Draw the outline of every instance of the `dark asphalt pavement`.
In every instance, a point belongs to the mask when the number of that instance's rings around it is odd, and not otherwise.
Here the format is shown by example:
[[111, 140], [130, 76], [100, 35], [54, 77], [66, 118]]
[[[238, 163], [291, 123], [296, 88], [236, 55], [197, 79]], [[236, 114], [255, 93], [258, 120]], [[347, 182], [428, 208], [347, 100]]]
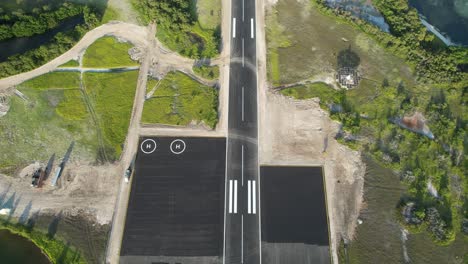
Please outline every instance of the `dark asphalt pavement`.
[[261, 262], [259, 220], [258, 146], [257, 99], [257, 86], [255, 16], [255, 0], [234, 0], [232, 4], [231, 33], [231, 56], [229, 84], [229, 109], [227, 157], [225, 210], [225, 226], [224, 263], [240, 263], [257, 264]]

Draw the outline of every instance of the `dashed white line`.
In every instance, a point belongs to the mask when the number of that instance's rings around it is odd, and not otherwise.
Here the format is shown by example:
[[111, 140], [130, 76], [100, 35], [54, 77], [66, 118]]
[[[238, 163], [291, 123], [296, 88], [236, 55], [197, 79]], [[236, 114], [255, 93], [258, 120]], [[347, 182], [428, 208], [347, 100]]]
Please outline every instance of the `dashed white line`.
[[252, 17], [251, 19], [251, 37], [253, 40], [254, 36], [254, 22]]
[[237, 211], [237, 191], [238, 187], [237, 189], [238, 182], [236, 179], [234, 182], [234, 212], [236, 215]]
[[244, 145], [242, 145], [241, 154], [241, 171], [242, 185], [243, 187], [244, 181]]
[[251, 207], [251, 182], [249, 179], [248, 184], [248, 214], [251, 214], [251, 210], [252, 212]]
[[243, 221], [243, 213], [241, 216], [241, 235], [242, 233], [241, 238], [241, 263], [243, 263], [244, 257], [244, 253], [243, 248], [244, 248], [243, 244], [244, 240]]
[[236, 18], [233, 18], [233, 26], [232, 33], [232, 37], [235, 38], [236, 34]]
[[243, 68], [245, 64], [244, 63], [244, 59], [245, 61], [244, 56], [244, 38], [242, 38], [242, 66]]
[[242, 87], [242, 101], [241, 99], [242, 103], [242, 110], [241, 108], [242, 114], [242, 121], [244, 121], [244, 110], [245, 106], [244, 99], [244, 87]]
[[233, 182], [231, 179], [229, 182], [229, 213], [232, 213], [232, 197], [233, 193], [232, 195], [233, 187]]
[[245, 5], [244, 4], [245, 0], [242, 0], [242, 21], [244, 21], [245, 8], [244, 7]]

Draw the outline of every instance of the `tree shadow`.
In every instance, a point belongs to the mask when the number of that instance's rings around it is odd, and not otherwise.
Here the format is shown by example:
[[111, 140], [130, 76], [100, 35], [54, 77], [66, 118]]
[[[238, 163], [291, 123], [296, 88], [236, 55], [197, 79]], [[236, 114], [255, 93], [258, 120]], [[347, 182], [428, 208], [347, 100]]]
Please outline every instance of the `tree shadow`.
[[26, 228], [28, 232], [31, 232], [33, 230], [36, 223], [38, 219], [40, 214], [40, 210], [36, 210], [27, 221], [25, 225]]
[[351, 49], [351, 46], [347, 47], [349, 48], [340, 51], [337, 56], [337, 62], [338, 68], [346, 68], [344, 67], [356, 69], [360, 64], [360, 58], [358, 54]]
[[50, 239], [54, 238], [55, 235], [58, 229], [58, 226], [62, 218], [62, 211], [61, 211], [56, 215], [54, 216], [51, 222], [48, 227], [47, 237]]
[[14, 192], [10, 197], [2, 206], [2, 208], [6, 208], [11, 210], [10, 211], [5, 221], [6, 223], [10, 223], [10, 221], [14, 214], [19, 203], [21, 199], [21, 197], [16, 198], [16, 192]]
[[27, 221], [28, 221], [32, 206], [32, 200], [30, 200], [24, 209], [18, 220], [19, 223], [24, 225]]

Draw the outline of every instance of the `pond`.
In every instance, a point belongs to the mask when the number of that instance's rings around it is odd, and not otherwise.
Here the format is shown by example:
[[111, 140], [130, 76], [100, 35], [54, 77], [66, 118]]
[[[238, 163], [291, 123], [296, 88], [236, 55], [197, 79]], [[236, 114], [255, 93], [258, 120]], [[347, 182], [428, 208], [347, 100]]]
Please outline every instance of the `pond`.
[[49, 260], [35, 244], [26, 238], [12, 233], [8, 230], [2, 229], [4, 230], [0, 230], [0, 263], [17, 264], [33, 263], [38, 264], [48, 264], [52, 263]]
[[[426, 25], [430, 30], [432, 26], [444, 36], [441, 39], [448, 44], [457, 45], [463, 45], [468, 46], [468, 1], [464, 0], [410, 0], [409, 2], [411, 6], [415, 7], [422, 16], [424, 21], [431, 25]], [[445, 36], [446, 40], [443, 39]]]
[[8, 57], [16, 54], [20, 54], [30, 50], [36, 49], [54, 39], [55, 35], [60, 32], [68, 31], [72, 29], [76, 26], [80, 24], [84, 23], [84, 18], [80, 15], [66, 20], [57, 27], [42, 34], [29, 37], [14, 38], [3, 41], [0, 42], [0, 62], [6, 61]]

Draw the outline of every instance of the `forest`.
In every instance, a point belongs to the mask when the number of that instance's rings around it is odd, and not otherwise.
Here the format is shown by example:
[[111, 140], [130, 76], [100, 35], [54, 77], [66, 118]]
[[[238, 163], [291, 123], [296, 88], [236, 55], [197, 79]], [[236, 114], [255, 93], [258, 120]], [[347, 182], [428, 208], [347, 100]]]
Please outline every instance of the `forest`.
[[[468, 62], [468, 47], [443, 46], [421, 23], [416, 10], [408, 5], [407, 0], [377, 0], [373, 2], [385, 18], [390, 27], [391, 35], [368, 23], [355, 17], [345, 10], [328, 8], [325, 0], [311, 0], [322, 13], [334, 16], [362, 30], [376, 40], [383, 47], [407, 61], [414, 71], [418, 82], [416, 87], [408, 87], [402, 82], [395, 86], [384, 81], [379, 89], [380, 95], [374, 99], [392, 103], [384, 104], [377, 104], [373, 113], [361, 113], [359, 105], [351, 105], [346, 98], [346, 92], [324, 99], [326, 107], [337, 105], [342, 106], [336, 111], [331, 113], [332, 117], [342, 122], [345, 133], [339, 134], [340, 140], [353, 147], [360, 148], [371, 154], [382, 164], [393, 169], [409, 189], [395, 209], [401, 217], [402, 224], [412, 231], [428, 230], [437, 244], [447, 244], [454, 240], [458, 232], [468, 235], [468, 124], [468, 74], [465, 66]], [[422, 113], [434, 138], [402, 128], [396, 121], [416, 113]], [[336, 110], [336, 106], [329, 109]]]
[[0, 40], [6, 40], [19, 37], [26, 37], [41, 34], [58, 26], [65, 20], [73, 17], [82, 16], [84, 19], [84, 23], [78, 25], [71, 30], [57, 33], [53, 40], [43, 45], [36, 49], [28, 51], [22, 54], [13, 55], [6, 60], [0, 63], [0, 78], [9, 76], [34, 69], [42, 65], [67, 51], [87, 32], [98, 25], [102, 16], [102, 10], [92, 6], [76, 4], [67, 1], [56, 7], [51, 8], [51, 5], [46, 5], [41, 8], [34, 8], [31, 12], [27, 13], [21, 10], [0, 15]]

